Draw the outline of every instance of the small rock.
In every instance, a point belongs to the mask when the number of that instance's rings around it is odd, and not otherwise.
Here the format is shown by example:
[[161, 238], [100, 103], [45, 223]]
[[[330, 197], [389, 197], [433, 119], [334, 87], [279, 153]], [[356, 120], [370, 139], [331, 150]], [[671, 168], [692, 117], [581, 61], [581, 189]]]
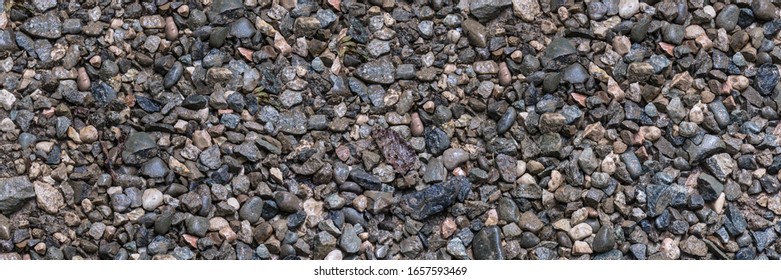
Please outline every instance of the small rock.
[[621, 18], [628, 19], [635, 15], [635, 14], [639, 12], [640, 6], [640, 4], [638, 0], [620, 0], [619, 3], [619, 11], [618, 13]]
[[475, 259], [480, 260], [504, 260], [504, 251], [501, 242], [500, 229], [496, 226], [490, 226], [484, 228], [475, 235], [472, 244], [473, 244], [472, 249]]
[[384, 84], [392, 84], [395, 80], [395, 69], [392, 63], [385, 59], [380, 59], [378, 60], [372, 60], [368, 62], [363, 64], [356, 69], [355, 74], [358, 77], [367, 82], [373, 83]]
[[706, 257], [708, 250], [706, 245], [703, 241], [699, 239], [694, 236], [689, 236], [688, 238], [680, 243], [680, 250], [685, 253], [688, 254], [701, 257]]
[[469, 160], [469, 154], [462, 149], [456, 148], [451, 148], [446, 150], [445, 150], [442, 156], [442, 161], [444, 165], [448, 170], [452, 170]]
[[158, 207], [163, 204], [163, 195], [161, 191], [155, 188], [151, 188], [144, 191], [142, 199], [143, 203], [142, 204], [144, 209], [148, 211], [154, 211]]
[[467, 37], [470, 44], [476, 47], [486, 47], [488, 39], [488, 31], [486, 27], [480, 23], [471, 19], [465, 19], [460, 25], [467, 34]]
[[591, 226], [589, 224], [585, 223], [580, 223], [580, 224], [573, 226], [569, 231], [569, 236], [574, 240], [582, 240], [591, 235], [593, 230]]
[[541, 220], [537, 216], [537, 215], [530, 211], [527, 211], [522, 214], [518, 223], [520, 228], [525, 231], [529, 231], [535, 233], [542, 229], [544, 225]]
[[62, 22], [56, 14], [55, 12], [48, 12], [48, 13], [27, 19], [20, 27], [21, 30], [33, 36], [48, 39], [56, 39], [61, 36], [62, 28]]
[[0, 213], [7, 215], [9, 215], [22, 207], [26, 201], [36, 196], [36, 192], [32, 184], [26, 176], [16, 176], [18, 177], [0, 178]]
[[66, 206], [64, 199], [61, 192], [57, 189], [52, 186], [45, 183], [39, 182], [34, 182], [33, 184], [34, 186], [36, 199], [38, 204], [38, 207], [50, 214], [57, 214], [60, 209]]
[[539, 4], [537, 0], [512, 0], [513, 9], [513, 13], [518, 17], [519, 17], [524, 21], [529, 22], [533, 22], [542, 12]]
[[512, 0], [473, 0], [469, 2], [469, 6], [471, 14], [477, 18], [482, 21], [486, 21], [495, 17], [503, 10], [508, 6], [512, 4]]
[[615, 237], [611, 226], [602, 226], [597, 232], [592, 243], [592, 245], [594, 252], [601, 253], [606, 252], [612, 250], [615, 245]]
[[412, 218], [418, 220], [424, 220], [430, 216], [446, 210], [450, 206], [457, 201], [463, 201], [470, 191], [472, 185], [464, 176], [453, 176], [446, 182], [442, 184], [434, 184], [420, 191], [402, 196], [400, 206], [405, 212], [409, 213]]

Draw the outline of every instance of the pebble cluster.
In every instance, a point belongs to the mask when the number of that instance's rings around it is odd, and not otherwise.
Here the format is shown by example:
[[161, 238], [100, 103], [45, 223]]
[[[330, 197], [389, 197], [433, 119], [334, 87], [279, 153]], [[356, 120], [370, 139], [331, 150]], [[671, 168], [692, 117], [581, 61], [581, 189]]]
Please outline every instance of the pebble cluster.
[[764, 0], [366, 0], [159, 0], [155, 1], [39, 0], [0, 0], [0, 259], [660, 259], [778, 259], [781, 254], [781, 170], [780, 1]]

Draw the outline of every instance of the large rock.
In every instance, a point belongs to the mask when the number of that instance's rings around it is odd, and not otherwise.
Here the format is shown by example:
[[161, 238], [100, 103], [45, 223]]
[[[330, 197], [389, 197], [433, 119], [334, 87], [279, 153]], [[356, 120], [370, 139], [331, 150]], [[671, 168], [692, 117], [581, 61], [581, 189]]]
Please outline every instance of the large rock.
[[543, 54], [540, 58], [540, 61], [545, 69], [559, 70], [569, 65], [574, 62], [577, 56], [577, 50], [568, 39], [561, 37], [557, 37], [552, 39], [543, 52]]
[[122, 158], [125, 163], [134, 164], [138, 164], [143, 163], [147, 159], [156, 156], [157, 152], [157, 143], [151, 135], [145, 132], [137, 132], [129, 135], [126, 140], [122, 154]]
[[711, 175], [705, 174], [700, 174], [697, 180], [700, 191], [700, 193], [705, 201], [715, 201], [724, 190], [724, 185]]
[[369, 173], [364, 170], [360, 168], [355, 168], [350, 171], [349, 175], [350, 179], [362, 187], [367, 190], [380, 190], [382, 186], [382, 183], [378, 177]]
[[232, 22], [240, 17], [244, 14], [244, 1], [240, 0], [214, 0], [210, 7], [208, 11], [209, 21], [213, 24], [226, 25]]
[[486, 27], [477, 21], [470, 19], [465, 19], [461, 24], [462, 29], [466, 32], [467, 38], [471, 45], [483, 48], [487, 46], [488, 35], [488, 31]]
[[504, 260], [504, 249], [502, 246], [500, 230], [497, 226], [490, 226], [484, 228], [475, 235], [472, 248], [475, 259], [480, 260]]
[[754, 83], [757, 90], [764, 95], [770, 95], [773, 91], [779, 81], [781, 75], [776, 65], [772, 64], [764, 64], [757, 69]]
[[639, 12], [640, 6], [639, 0], [620, 0], [619, 3], [619, 16], [625, 19], [627, 19]]
[[613, 249], [615, 242], [615, 238], [613, 230], [611, 226], [602, 226], [597, 232], [592, 243], [592, 247], [594, 252], [600, 253], [607, 252]]
[[392, 84], [395, 80], [395, 68], [389, 60], [385, 59], [381, 59], [379, 60], [372, 60], [368, 62], [363, 64], [356, 69], [355, 75], [366, 82], [382, 84]]
[[45, 14], [34, 17], [27, 20], [20, 26], [21, 30], [35, 37], [50, 39], [56, 39], [62, 36], [62, 22], [53, 11]]
[[34, 182], [34, 189], [39, 209], [40, 208], [46, 212], [50, 214], [57, 214], [61, 208], [65, 207], [65, 202], [63, 196], [60, 191], [56, 188], [50, 185], [44, 183], [38, 182]]
[[512, 0], [513, 10], [515, 16], [519, 17], [523, 20], [527, 22], [532, 22], [542, 13], [538, 0]]
[[716, 26], [723, 28], [728, 32], [733, 30], [737, 25], [740, 13], [740, 9], [735, 5], [730, 4], [724, 7], [719, 13], [715, 20]]
[[647, 208], [649, 216], [654, 217], [659, 216], [670, 204], [672, 200], [672, 192], [669, 185], [664, 185], [650, 184], [646, 186]]
[[711, 156], [722, 152], [726, 150], [726, 145], [724, 141], [720, 138], [714, 135], [706, 134], [699, 145], [693, 143], [688, 141], [684, 146], [684, 150], [688, 151], [690, 163], [695, 163], [699, 162]]
[[28, 200], [35, 197], [35, 194], [33, 186], [26, 176], [16, 176], [18, 177], [4, 178], [0, 178], [0, 213], [8, 215], [20, 209], [24, 204]]
[[500, 12], [505, 9], [505, 7], [512, 5], [512, 0], [470, 0], [470, 5], [469, 5], [471, 14], [477, 18], [481, 21], [487, 21], [494, 18], [499, 15]]
[[460, 176], [450, 178], [447, 182], [440, 184], [435, 184], [423, 190], [406, 195], [401, 198], [400, 207], [414, 219], [419, 220], [424, 220], [430, 216], [444, 211], [457, 201], [463, 201], [471, 190], [471, 184], [466, 177]]
[[17, 49], [17, 44], [16, 44], [13, 32], [10, 30], [0, 30], [0, 51], [12, 51]]
[[772, 20], [778, 17], [777, 12], [778, 8], [769, 0], [753, 0], [751, 7], [755, 17], [758, 19], [767, 21]]

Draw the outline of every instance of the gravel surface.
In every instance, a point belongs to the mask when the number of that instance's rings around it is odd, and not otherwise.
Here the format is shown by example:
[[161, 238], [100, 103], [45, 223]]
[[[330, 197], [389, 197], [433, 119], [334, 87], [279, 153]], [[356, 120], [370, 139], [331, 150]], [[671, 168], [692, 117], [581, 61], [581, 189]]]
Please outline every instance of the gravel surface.
[[58, 1], [52, 0], [0, 0], [0, 259], [774, 259], [781, 255], [781, 144], [780, 1], [627, 0], [319, 0]]

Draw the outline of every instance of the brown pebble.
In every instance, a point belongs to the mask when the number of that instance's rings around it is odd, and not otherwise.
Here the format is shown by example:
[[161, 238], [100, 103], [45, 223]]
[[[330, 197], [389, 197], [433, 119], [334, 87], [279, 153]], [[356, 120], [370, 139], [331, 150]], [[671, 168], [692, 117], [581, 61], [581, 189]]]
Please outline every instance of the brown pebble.
[[239, 47], [238, 50], [241, 56], [245, 59], [251, 62], [252, 61], [253, 61], [252, 57], [254, 53], [254, 51], [250, 49]]
[[77, 82], [77, 87], [79, 91], [85, 91], [89, 90], [90, 86], [90, 79], [84, 67], [82, 67], [78, 69]]
[[101, 67], [102, 63], [102, 59], [99, 55], [95, 55], [89, 59], [89, 63], [94, 67], [97, 68]]
[[498, 74], [499, 84], [503, 86], [508, 86], [510, 85], [512, 80], [512, 76], [505, 62], [503, 62], [499, 64], [499, 69]]
[[179, 31], [172, 17], [168, 17], [166, 18], [165, 29], [165, 36], [167, 40], [172, 41], [176, 40], [178, 38], [179, 32]]
[[424, 127], [422, 122], [420, 118], [419, 117], [418, 113], [412, 113], [411, 116], [410, 129], [413, 136], [422, 136], [424, 131]]

